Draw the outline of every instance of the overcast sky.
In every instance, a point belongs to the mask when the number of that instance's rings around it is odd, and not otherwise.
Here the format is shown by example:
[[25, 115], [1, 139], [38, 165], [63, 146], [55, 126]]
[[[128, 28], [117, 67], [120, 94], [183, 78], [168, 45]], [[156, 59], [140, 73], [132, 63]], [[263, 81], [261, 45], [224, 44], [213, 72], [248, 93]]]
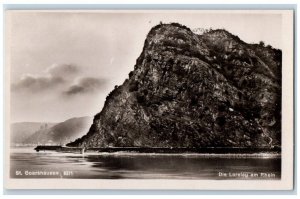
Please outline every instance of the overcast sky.
[[154, 13], [114, 13], [43, 12], [31, 11], [29, 12], [11, 12], [7, 22], [7, 27], [9, 39], [9, 50], [11, 66], [11, 122], [27, 121], [60, 122], [73, 117], [86, 116], [92, 116], [101, 111], [105, 98], [115, 85], [120, 85], [128, 76], [142, 50], [145, 38], [150, 29], [161, 21], [165, 23], [178, 22], [192, 28], [224, 28], [249, 43], [256, 43], [262, 41], [275, 47], [281, 49], [281, 15], [275, 14], [191, 13], [172, 13], [168, 12]]

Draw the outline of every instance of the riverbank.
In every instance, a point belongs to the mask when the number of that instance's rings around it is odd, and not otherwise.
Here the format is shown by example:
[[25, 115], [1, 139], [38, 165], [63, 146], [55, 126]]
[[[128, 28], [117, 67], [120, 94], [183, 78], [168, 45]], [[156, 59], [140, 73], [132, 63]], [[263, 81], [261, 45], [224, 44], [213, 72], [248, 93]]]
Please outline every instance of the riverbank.
[[209, 154], [239, 154], [243, 155], [248, 154], [281, 154], [281, 147], [276, 146], [274, 147], [247, 148], [235, 147], [218, 147], [196, 148], [167, 148], [157, 147], [153, 148], [143, 147], [110, 147], [88, 148], [73, 147], [55, 146], [44, 146], [40, 145], [33, 149], [37, 151], [37, 152], [42, 151], [46, 151], [69, 152], [73, 152], [78, 153], [76, 152], [85, 153], [93, 152], [104, 153], [129, 152], [140, 153], [151, 153], [174, 154], [186, 153]]

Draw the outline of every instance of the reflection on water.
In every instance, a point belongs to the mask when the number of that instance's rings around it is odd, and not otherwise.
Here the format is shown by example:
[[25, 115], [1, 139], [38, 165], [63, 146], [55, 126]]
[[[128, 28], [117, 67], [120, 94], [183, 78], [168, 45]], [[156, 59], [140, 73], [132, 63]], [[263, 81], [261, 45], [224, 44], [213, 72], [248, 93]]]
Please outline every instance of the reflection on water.
[[[155, 154], [121, 153], [99, 153], [80, 155], [82, 154], [50, 152], [36, 152], [31, 148], [15, 148], [11, 150], [11, 169], [10, 173], [12, 178], [63, 178], [118, 179], [174, 179], [257, 179], [280, 179], [281, 171], [281, 158], [276, 156], [270, 157], [247, 157], [211, 156], [196, 154], [174, 155], [176, 154]], [[52, 172], [50, 176], [49, 172]]]

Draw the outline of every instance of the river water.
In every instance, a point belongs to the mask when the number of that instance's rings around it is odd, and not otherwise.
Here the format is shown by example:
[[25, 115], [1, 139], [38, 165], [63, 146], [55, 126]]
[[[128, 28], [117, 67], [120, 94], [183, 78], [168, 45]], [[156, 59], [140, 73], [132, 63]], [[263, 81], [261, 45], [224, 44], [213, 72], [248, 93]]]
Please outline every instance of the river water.
[[10, 174], [12, 178], [68, 178], [91, 179], [215, 179], [222, 180], [226, 179], [255, 180], [275, 180], [280, 179], [281, 173], [281, 159], [279, 155], [273, 154], [267, 154], [263, 156], [246, 156], [242, 155], [238, 156], [206, 154], [152, 154], [130, 153], [121, 152], [115, 153], [99, 153], [83, 154], [52, 152], [36, 152], [31, 148], [12, 148], [10, 158]]

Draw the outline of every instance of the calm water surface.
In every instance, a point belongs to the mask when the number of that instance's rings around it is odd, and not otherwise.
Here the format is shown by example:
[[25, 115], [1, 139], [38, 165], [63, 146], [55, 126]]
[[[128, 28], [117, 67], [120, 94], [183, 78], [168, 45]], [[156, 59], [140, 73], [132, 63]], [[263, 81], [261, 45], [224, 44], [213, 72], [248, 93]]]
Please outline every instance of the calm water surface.
[[[281, 160], [280, 156], [248, 157], [232, 157], [224, 155], [182, 154], [151, 154], [129, 153], [102, 153], [84, 154], [86, 155], [72, 153], [50, 152], [36, 152], [31, 148], [15, 148], [11, 149], [11, 164], [10, 175], [14, 178], [74, 178], [105, 179], [200, 179], [239, 179], [243, 180], [256, 179], [269, 180], [280, 179], [281, 171]], [[50, 171], [54, 175], [48, 175]]]

